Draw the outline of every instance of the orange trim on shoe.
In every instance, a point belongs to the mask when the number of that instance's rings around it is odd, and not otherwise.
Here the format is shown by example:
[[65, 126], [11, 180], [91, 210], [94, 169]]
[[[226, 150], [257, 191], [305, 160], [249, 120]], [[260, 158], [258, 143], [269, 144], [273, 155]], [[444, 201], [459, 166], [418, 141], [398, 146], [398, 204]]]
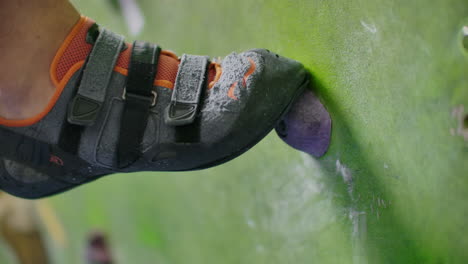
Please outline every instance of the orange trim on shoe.
[[234, 82], [236, 83], [233, 83], [228, 91], [228, 97], [229, 97], [234, 100], [238, 100], [237, 96], [235, 96], [234, 92], [236, 87], [238, 83], [239, 82]]
[[[88, 19], [87, 17], [82, 16], [78, 22], [74, 27], [60, 47], [55, 56], [52, 62], [50, 69], [50, 77], [52, 81], [56, 87], [59, 86], [59, 81], [57, 77], [58, 76], [57, 74], [58, 64], [60, 60], [64, 54], [70, 44], [74, 39]], [[71, 69], [67, 71], [70, 72]], [[64, 77], [63, 79], [60, 81], [63, 81]]]
[[[66, 39], [63, 43], [56, 55], [52, 63], [50, 70], [50, 77], [57, 88], [64, 82], [63, 78], [59, 80], [57, 72], [58, 67], [61, 59], [64, 55], [71, 42], [75, 39], [84, 25], [89, 24], [90, 19], [86, 17], [82, 16], [79, 22], [75, 26]], [[155, 86], [159, 86], [170, 89], [173, 89], [174, 84], [171, 81], [162, 79], [163, 80], [155, 79], [154, 84]], [[85, 60], [76, 62], [67, 72], [67, 75], [72, 75], [78, 70], [75, 66], [78, 64], [83, 64]], [[163, 50], [160, 54], [168, 57], [173, 58], [179, 61], [178, 57], [172, 52], [167, 50]], [[116, 65], [114, 71], [118, 72], [126, 76], [128, 75], [128, 71], [120, 65], [120, 66]], [[70, 71], [74, 71], [71, 74]]]
[[254, 73], [256, 69], [256, 63], [249, 57], [246, 58], [250, 61], [251, 66], [247, 72], [244, 76], [243, 78], [243, 82], [244, 86], [246, 86], [246, 82], [248, 77]]
[[216, 74], [214, 80], [210, 82], [208, 86], [208, 90], [212, 89], [216, 83], [217, 82], [218, 82], [222, 74], [222, 68], [220, 64], [215, 62], [211, 63], [214, 65], [216, 72]]
[[[255, 72], [256, 68], [256, 64], [252, 59], [248, 57], [247, 59], [248, 59], [251, 65], [250, 67], [242, 79], [244, 87], [246, 86], [246, 82], [249, 76], [253, 74]], [[229, 97], [234, 100], [238, 100], [237, 96], [235, 96], [234, 92], [238, 82], [236, 81], [237, 82], [233, 83], [229, 89], [227, 94], [228, 96]]]
[[7, 119], [0, 117], [0, 125], [11, 127], [24, 127], [32, 125], [38, 122], [46, 116], [52, 109], [55, 105], [61, 94], [68, 81], [73, 75], [73, 74], [83, 66], [84, 62], [80, 63], [76, 63], [64, 77], [62, 81], [59, 85], [56, 85], [57, 88], [49, 102], [45, 108], [45, 109], [35, 116], [30, 118], [17, 120], [13, 120]]
[[162, 50], [161, 53], [162, 55], [166, 55], [175, 59], [179, 61], [180, 61], [180, 59], [174, 52], [167, 50]]
[[[156, 86], [165, 87], [163, 88], [173, 89], [174, 85], [172, 82], [165, 80], [154, 80], [154, 81], [153, 85]], [[118, 66], [116, 66], [113, 70], [125, 76], [128, 76], [128, 69], [123, 68]]]
[[65, 76], [60, 83], [56, 80], [55, 70], [58, 62], [58, 58], [62, 55], [68, 45], [73, 39], [79, 31], [81, 27], [86, 21], [86, 17], [81, 17], [77, 23], [67, 37], [62, 45], [59, 49], [52, 63], [50, 70], [50, 75], [52, 82], [56, 88], [56, 89], [44, 110], [38, 114], [30, 118], [13, 120], [0, 117], [0, 125], [12, 127], [23, 127], [32, 125], [36, 123], [46, 116], [50, 112], [60, 96], [66, 84], [73, 74], [75, 72], [82, 66], [84, 62], [80, 64], [78, 63], [73, 66]]
[[[53, 108], [67, 84], [73, 75], [83, 67], [85, 60], [78, 61], [69, 68], [60, 80], [57, 70], [61, 59], [64, 55], [71, 43], [77, 36], [85, 25], [94, 21], [84, 16], [81, 16], [77, 23], [76, 23], [67, 36], [56, 53], [49, 69], [49, 75], [52, 82], [56, 89], [55, 89], [54, 93], [43, 111], [31, 118], [14, 120], [4, 118], [0, 117], [0, 125], [12, 127], [24, 127], [32, 125], [38, 122], [46, 116]], [[167, 80], [160, 80], [154, 79], [154, 86], [158, 86], [170, 89], [173, 89], [174, 83]], [[180, 61], [179, 57], [174, 53], [167, 50], [162, 50], [161, 55], [170, 57]], [[114, 69], [114, 71], [128, 77], [128, 70], [117, 65]], [[218, 75], [218, 69], [217, 71], [217, 77]], [[218, 77], [216, 81], [220, 78]]]

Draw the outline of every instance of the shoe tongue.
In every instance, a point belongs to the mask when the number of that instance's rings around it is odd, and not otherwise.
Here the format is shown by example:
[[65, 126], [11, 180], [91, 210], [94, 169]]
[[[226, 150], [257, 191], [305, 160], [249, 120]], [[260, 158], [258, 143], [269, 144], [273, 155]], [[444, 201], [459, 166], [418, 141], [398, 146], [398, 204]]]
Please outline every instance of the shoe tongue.
[[[85, 41], [88, 31], [95, 23], [92, 19], [87, 18], [83, 18], [84, 20], [77, 24], [65, 41], [59, 51], [63, 53], [59, 59], [55, 71], [56, 78], [60, 82], [66, 75], [74, 65], [84, 61], [92, 49], [92, 45]], [[171, 89], [173, 87], [168, 87], [167, 82], [174, 84], [176, 78], [179, 65], [179, 61], [167, 52], [163, 51], [160, 56], [155, 80], [167, 85], [160, 85]], [[127, 44], [128, 48], [121, 53], [116, 63], [116, 67], [127, 70], [129, 66], [131, 57], [131, 44]], [[208, 77], [208, 83], [214, 80], [216, 73], [215, 67], [210, 67]]]

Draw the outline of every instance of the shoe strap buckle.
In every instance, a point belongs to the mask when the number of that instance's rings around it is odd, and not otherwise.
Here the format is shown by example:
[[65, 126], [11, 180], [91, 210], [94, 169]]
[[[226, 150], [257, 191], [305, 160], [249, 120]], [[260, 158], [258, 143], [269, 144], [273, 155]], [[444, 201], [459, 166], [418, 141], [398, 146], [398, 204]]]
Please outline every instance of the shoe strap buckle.
[[122, 98], [123, 100], [127, 100], [127, 98], [130, 98], [135, 99], [141, 101], [145, 101], [150, 103], [150, 107], [154, 107], [156, 105], [157, 99], [158, 96], [156, 91], [152, 90], [151, 93], [152, 96], [150, 97], [142, 95], [137, 94], [135, 93], [131, 93], [127, 92], [126, 87], [123, 91]]

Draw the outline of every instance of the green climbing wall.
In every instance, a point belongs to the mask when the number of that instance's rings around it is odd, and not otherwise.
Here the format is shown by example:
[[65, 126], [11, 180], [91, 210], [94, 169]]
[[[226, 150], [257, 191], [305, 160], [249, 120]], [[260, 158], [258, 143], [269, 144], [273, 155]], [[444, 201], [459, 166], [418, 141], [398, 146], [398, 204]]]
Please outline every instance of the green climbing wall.
[[[242, 157], [218, 168], [192, 173], [147, 173], [113, 176], [53, 198], [53, 202], [68, 231], [68, 246], [51, 245], [57, 263], [81, 263], [85, 233], [91, 228], [102, 228], [110, 234], [119, 263], [228, 264], [251, 263], [466, 263], [468, 259], [468, 80], [468, 50], [463, 47], [463, 25], [468, 26], [468, 4], [466, 0], [403, 1], [367, 0], [348, 1], [294, 0], [244, 0], [230, 1], [208, 0], [140, 0], [146, 19], [145, 31], [137, 38], [156, 42], [179, 53], [206, 54], [217, 56], [257, 47], [264, 47], [303, 62], [315, 75], [314, 87], [333, 117], [333, 134], [331, 148], [326, 156], [317, 160], [289, 148], [272, 134]], [[106, 26], [125, 34], [123, 21], [117, 10], [105, 1], [75, 0], [77, 7]]]

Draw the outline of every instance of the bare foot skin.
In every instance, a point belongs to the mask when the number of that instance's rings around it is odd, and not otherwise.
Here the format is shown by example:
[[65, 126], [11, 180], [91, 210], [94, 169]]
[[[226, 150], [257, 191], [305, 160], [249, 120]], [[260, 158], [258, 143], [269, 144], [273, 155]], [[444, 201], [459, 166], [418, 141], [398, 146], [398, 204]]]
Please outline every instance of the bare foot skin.
[[0, 1], [0, 17], [9, 23], [0, 23], [0, 62], [0, 118], [17, 120], [30, 118], [39, 113], [46, 107], [56, 89], [49, 76], [50, 65], [57, 51], [71, 29], [79, 19], [80, 15], [68, 1], [58, 0], [43, 0], [39, 1], [31, 0], [23, 1]]

